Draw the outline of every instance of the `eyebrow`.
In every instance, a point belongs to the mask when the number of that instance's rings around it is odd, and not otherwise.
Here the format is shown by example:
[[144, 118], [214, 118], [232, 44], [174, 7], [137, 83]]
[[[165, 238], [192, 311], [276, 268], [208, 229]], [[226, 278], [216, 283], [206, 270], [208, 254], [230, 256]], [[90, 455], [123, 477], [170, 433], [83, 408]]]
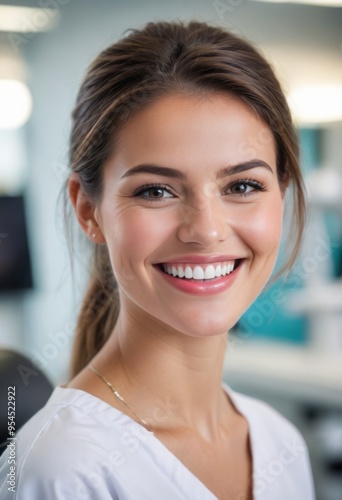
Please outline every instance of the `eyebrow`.
[[247, 162], [243, 162], [235, 165], [226, 167], [221, 169], [218, 173], [217, 178], [220, 179], [227, 176], [243, 172], [251, 169], [260, 167], [264, 168], [268, 170], [273, 174], [273, 170], [270, 165], [266, 162], [262, 160], [258, 159], [254, 159]]
[[187, 179], [187, 175], [180, 171], [176, 169], [168, 167], [161, 166], [153, 164], [140, 164], [126, 171], [121, 178], [123, 178], [137, 174], [142, 173], [147, 173], [174, 178], [185, 180]]
[[[148, 173], [156, 175], [179, 179], [182, 180], [187, 180], [187, 175], [179, 170], [150, 163], [140, 164], [126, 171], [121, 178], [123, 178], [142, 173]], [[254, 159], [247, 162], [243, 162], [235, 165], [225, 167], [219, 170], [217, 177], [219, 179], [255, 168], [263, 167], [268, 170], [273, 174], [273, 170], [267, 162], [258, 159]]]

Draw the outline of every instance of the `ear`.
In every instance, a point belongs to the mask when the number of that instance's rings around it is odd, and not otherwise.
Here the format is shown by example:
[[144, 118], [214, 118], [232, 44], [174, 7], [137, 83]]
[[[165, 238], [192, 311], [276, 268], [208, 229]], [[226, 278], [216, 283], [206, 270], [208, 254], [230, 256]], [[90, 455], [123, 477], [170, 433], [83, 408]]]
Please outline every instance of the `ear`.
[[77, 219], [81, 227], [84, 232], [92, 242], [99, 244], [106, 242], [96, 217], [95, 206], [93, 202], [86, 195], [81, 185], [79, 175], [76, 173], [72, 173], [69, 178], [68, 187], [69, 195], [75, 211]]

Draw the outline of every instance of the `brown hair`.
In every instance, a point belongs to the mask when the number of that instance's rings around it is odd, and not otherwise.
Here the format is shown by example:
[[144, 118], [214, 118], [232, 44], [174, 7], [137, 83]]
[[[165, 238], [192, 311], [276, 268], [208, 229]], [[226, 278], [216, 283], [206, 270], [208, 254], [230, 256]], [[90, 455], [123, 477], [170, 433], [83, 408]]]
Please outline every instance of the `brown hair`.
[[[73, 120], [70, 147], [70, 163], [72, 171], [78, 173], [83, 190], [94, 203], [100, 200], [102, 192], [102, 166], [107, 157], [115, 148], [115, 140], [121, 128], [133, 113], [164, 95], [172, 93], [198, 94], [229, 93], [237, 96], [267, 124], [274, 136], [277, 153], [277, 172], [280, 185], [285, 188], [290, 182], [293, 190], [294, 215], [296, 222], [293, 248], [286, 267], [292, 266], [298, 251], [305, 218], [305, 199], [301, 174], [298, 161], [299, 153], [297, 138], [287, 103], [278, 81], [268, 63], [251, 44], [219, 27], [211, 26], [203, 22], [192, 21], [187, 24], [180, 22], [164, 22], [148, 23], [142, 30], [133, 30], [126, 36], [100, 53], [90, 67], [83, 81], [72, 116]], [[98, 245], [94, 247], [93, 262], [89, 284], [79, 314], [72, 360], [71, 375], [77, 374], [91, 359], [106, 341], [112, 331], [118, 316], [119, 304], [116, 284], [110, 264], [106, 245]]]

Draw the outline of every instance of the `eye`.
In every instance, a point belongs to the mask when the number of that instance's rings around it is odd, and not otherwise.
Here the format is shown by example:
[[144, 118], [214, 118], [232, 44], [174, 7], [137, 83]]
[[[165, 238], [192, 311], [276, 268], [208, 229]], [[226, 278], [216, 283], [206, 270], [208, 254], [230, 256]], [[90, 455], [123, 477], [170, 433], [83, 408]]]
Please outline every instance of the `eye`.
[[230, 191], [234, 194], [245, 194], [250, 192], [253, 191], [254, 188], [246, 183], [237, 183], [230, 188]]
[[256, 190], [260, 191], [264, 191], [265, 190], [265, 186], [264, 186], [259, 182], [255, 180], [251, 179], [242, 179], [244, 180], [239, 180], [231, 184], [228, 188], [226, 192], [228, 194], [232, 194], [238, 196], [244, 196], [252, 194]]
[[149, 184], [151, 185], [146, 185], [139, 188], [139, 190], [134, 193], [134, 196], [146, 199], [151, 201], [156, 200], [161, 200], [167, 198], [173, 198], [173, 196], [169, 189], [165, 186], [157, 184]]

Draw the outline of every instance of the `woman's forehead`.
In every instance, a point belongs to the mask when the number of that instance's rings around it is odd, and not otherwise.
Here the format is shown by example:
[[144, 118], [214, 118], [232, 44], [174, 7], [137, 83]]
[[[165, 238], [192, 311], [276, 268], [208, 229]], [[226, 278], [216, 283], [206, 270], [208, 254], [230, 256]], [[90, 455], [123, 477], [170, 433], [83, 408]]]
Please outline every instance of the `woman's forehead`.
[[186, 168], [196, 164], [199, 169], [201, 164], [206, 168], [222, 166], [229, 163], [233, 164], [259, 158], [274, 166], [276, 158], [273, 134], [264, 122], [240, 100], [233, 96], [212, 96], [200, 99], [196, 96], [172, 95], [160, 99], [132, 116], [121, 131], [113, 154], [108, 163], [115, 163], [121, 169], [129, 168], [138, 163], [148, 162]]

